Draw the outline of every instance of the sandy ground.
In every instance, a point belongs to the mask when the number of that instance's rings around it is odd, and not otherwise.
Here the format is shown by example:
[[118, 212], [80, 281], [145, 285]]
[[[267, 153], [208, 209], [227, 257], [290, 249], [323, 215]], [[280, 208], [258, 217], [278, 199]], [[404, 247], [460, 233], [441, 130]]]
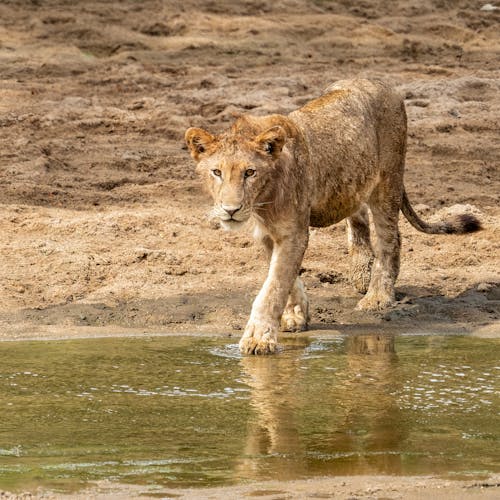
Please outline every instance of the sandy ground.
[[126, 500], [132, 498], [155, 498], [197, 500], [208, 500], [258, 498], [265, 500], [316, 499], [361, 500], [421, 500], [425, 498], [432, 498], [436, 500], [497, 500], [499, 496], [500, 476], [495, 476], [485, 480], [447, 480], [428, 477], [359, 476], [355, 477], [318, 478], [309, 480], [287, 481], [271, 481], [231, 487], [202, 489], [170, 489], [142, 486], [117, 485], [106, 481], [98, 482], [95, 487], [75, 495], [29, 494], [15, 495], [0, 491], [0, 499], [5, 500], [30, 500], [36, 498], [48, 500]]
[[[272, 481], [242, 486], [205, 489], [165, 490], [166, 498], [182, 498], [195, 500], [214, 499], [260, 498], [266, 500], [279, 500], [317, 498], [330, 498], [350, 500], [361, 499], [371, 500], [380, 499], [391, 499], [420, 500], [424, 498], [433, 498], [437, 500], [480, 499], [497, 499], [500, 486], [500, 476], [493, 477], [488, 480], [480, 481], [449, 481], [428, 477], [411, 477], [405, 478], [360, 476], [362, 477], [342, 477], [292, 481]], [[128, 490], [113, 489], [111, 484], [107, 492], [105, 483], [100, 483], [99, 491], [94, 498], [103, 500], [117, 494], [141, 493], [147, 497], [148, 491], [132, 488]], [[92, 489], [85, 494], [92, 496]]]
[[235, 112], [287, 113], [319, 94], [331, 81], [352, 77], [381, 77], [395, 85], [406, 98], [409, 126], [406, 187], [415, 208], [429, 220], [463, 210], [478, 214], [485, 228], [479, 233], [463, 236], [429, 236], [418, 233], [402, 219], [402, 266], [397, 288], [399, 304], [380, 315], [352, 311], [360, 296], [346, 283], [347, 251], [344, 224], [312, 232], [302, 274], [312, 302], [312, 331], [374, 329], [500, 335], [499, 214], [500, 10], [482, 10], [483, 1], [414, 0], [350, 2], [346, 0], [208, 1], [125, 1], [6, 0], [0, 7], [0, 339], [154, 332], [179, 332], [241, 335], [252, 300], [265, 276], [264, 256], [248, 234], [225, 234], [207, 215], [211, 203], [201, 190], [182, 139], [187, 126], [203, 126], [215, 132], [227, 126]]

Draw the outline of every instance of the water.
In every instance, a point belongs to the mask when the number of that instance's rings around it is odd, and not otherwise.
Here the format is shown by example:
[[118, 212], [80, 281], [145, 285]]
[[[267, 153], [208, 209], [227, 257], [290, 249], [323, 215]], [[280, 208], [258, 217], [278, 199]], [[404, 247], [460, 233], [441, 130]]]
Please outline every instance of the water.
[[241, 358], [234, 340], [176, 337], [94, 339], [0, 344], [0, 489], [28, 491], [40, 487], [66, 493], [87, 486], [90, 481], [106, 478], [117, 482], [175, 487], [223, 485], [254, 479], [295, 479], [323, 475], [380, 474], [440, 474], [446, 476], [476, 476], [500, 471], [500, 369], [499, 354], [500, 340], [464, 337], [355, 335], [325, 339], [288, 341], [278, 356]]

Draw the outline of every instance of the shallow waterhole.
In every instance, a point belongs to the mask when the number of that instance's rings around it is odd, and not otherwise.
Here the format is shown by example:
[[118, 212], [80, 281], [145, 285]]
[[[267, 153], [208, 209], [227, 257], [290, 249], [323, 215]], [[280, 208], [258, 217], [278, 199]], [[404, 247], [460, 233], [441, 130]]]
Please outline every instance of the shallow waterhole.
[[57, 491], [75, 491], [99, 479], [162, 487], [212, 486], [238, 483], [247, 480], [296, 479], [322, 475], [393, 474], [409, 475], [430, 474], [476, 476], [500, 471], [500, 364], [498, 360], [500, 340], [453, 336], [402, 336], [362, 334], [330, 338], [285, 340], [280, 354], [266, 357], [241, 357], [234, 339], [175, 337], [120, 338], [0, 343], [0, 490], [25, 491], [41, 487]]

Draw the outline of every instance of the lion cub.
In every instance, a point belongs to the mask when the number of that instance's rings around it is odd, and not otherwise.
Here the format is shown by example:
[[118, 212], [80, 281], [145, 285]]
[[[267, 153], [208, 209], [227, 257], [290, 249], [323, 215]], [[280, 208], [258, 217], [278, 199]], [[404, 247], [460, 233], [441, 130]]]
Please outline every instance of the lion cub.
[[[200, 175], [214, 199], [214, 214], [226, 229], [238, 228], [251, 218], [255, 221], [256, 237], [262, 241], [269, 257], [269, 273], [253, 304], [250, 317], [239, 345], [243, 354], [264, 354], [276, 351], [278, 326], [289, 331], [305, 330], [308, 322], [308, 300], [298, 274], [308, 241], [309, 226], [324, 227], [346, 219], [351, 263], [350, 278], [355, 287], [366, 294], [356, 307], [366, 310], [384, 309], [395, 301], [394, 284], [399, 271], [400, 249], [398, 219], [400, 210], [415, 228], [426, 233], [466, 233], [480, 229], [479, 221], [471, 215], [462, 215], [453, 219], [432, 224], [422, 221], [413, 210], [406, 195], [403, 181], [407, 128], [404, 101], [396, 92], [382, 82], [359, 79], [335, 82], [323, 95], [288, 115], [242, 116], [223, 134], [213, 135], [199, 128], [188, 128], [185, 139]], [[373, 252], [370, 238], [368, 207], [372, 214], [376, 238]]]

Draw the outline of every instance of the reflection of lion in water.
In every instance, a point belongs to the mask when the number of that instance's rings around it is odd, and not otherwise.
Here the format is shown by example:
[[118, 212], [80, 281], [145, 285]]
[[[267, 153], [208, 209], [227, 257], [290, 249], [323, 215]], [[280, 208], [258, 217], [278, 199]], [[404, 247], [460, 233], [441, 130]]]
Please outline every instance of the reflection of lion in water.
[[[214, 199], [214, 213], [228, 229], [238, 228], [251, 217], [256, 221], [256, 235], [265, 244], [270, 260], [269, 274], [253, 305], [251, 315], [240, 343], [242, 353], [266, 353], [275, 351], [279, 321], [286, 330], [305, 330], [308, 319], [308, 301], [298, 274], [307, 243], [309, 226], [325, 227], [347, 218], [349, 248], [351, 256], [351, 280], [357, 289], [366, 293], [357, 306], [367, 310], [381, 309], [394, 302], [394, 285], [399, 269], [400, 243], [398, 220], [400, 209], [415, 228], [426, 233], [466, 233], [480, 228], [475, 217], [463, 215], [452, 220], [429, 224], [421, 220], [412, 209], [405, 192], [403, 178], [406, 143], [406, 117], [402, 98], [381, 82], [361, 80], [335, 82], [322, 96], [287, 116], [241, 117], [223, 134], [215, 136], [201, 129], [191, 128], [186, 131], [186, 140], [197, 167]], [[367, 206], [372, 213], [376, 236], [375, 259], [372, 251]]]

